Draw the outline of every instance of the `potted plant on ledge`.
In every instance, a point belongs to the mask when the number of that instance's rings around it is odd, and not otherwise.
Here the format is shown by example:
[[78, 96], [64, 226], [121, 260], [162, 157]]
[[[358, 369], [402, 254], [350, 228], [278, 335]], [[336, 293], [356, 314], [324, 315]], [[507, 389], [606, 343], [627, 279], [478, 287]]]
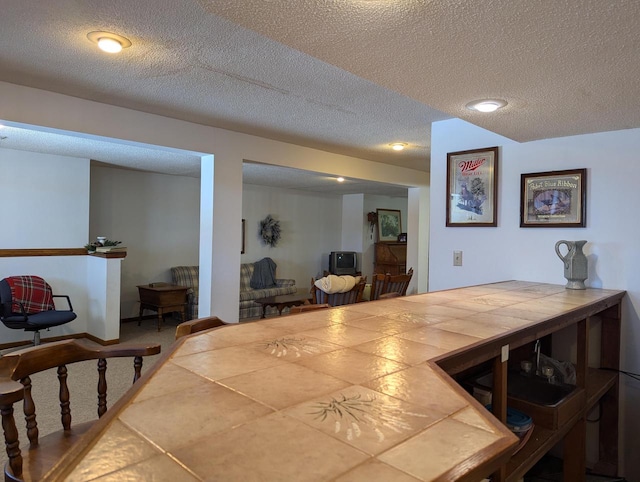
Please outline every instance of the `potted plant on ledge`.
[[98, 252], [102, 253], [117, 252], [125, 252], [127, 247], [121, 246], [121, 241], [110, 240], [104, 237], [98, 237], [97, 241], [87, 244], [84, 246], [87, 250], [89, 254]]

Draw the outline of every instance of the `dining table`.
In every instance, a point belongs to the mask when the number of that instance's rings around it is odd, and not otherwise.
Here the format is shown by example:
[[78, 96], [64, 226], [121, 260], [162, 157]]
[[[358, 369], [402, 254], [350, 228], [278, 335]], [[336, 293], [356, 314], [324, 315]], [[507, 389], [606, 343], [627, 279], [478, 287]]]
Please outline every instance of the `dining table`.
[[[500, 414], [489, 410], [455, 379], [452, 373], [461, 373], [470, 365], [497, 359], [498, 365], [507, 363], [509, 347], [554, 331], [550, 328], [618, 305], [625, 291], [601, 289], [569, 290], [562, 285], [524, 281], [504, 281], [354, 304], [221, 326], [180, 338], [96, 424], [47, 476], [47, 480], [86, 481], [91, 480], [218, 481], [404, 481], [459, 480], [478, 481], [504, 470], [520, 440], [500, 419]], [[505, 411], [504, 401], [496, 400], [499, 411]]]

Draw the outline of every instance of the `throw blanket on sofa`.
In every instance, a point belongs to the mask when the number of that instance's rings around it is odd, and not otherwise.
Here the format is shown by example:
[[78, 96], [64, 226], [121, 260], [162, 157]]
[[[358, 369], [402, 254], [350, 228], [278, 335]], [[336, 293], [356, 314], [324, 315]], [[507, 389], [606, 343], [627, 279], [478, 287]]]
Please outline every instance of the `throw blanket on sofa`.
[[329, 275], [315, 281], [315, 286], [328, 294], [337, 293], [342, 293], [350, 291], [360, 280], [359, 276], [355, 277], [348, 275], [339, 276], [335, 275]]
[[271, 288], [276, 286], [276, 281], [275, 274], [277, 265], [272, 259], [268, 257], [254, 263], [254, 270], [250, 282], [250, 287], [254, 289], [262, 289]]

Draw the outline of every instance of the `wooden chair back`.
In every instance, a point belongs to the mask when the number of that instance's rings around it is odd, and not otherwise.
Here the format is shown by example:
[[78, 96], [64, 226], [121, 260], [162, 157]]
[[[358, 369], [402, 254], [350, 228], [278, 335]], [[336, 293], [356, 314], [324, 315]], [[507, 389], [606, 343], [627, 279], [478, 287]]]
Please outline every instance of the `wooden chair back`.
[[[43, 480], [44, 475], [50, 470], [65, 452], [70, 449], [95, 421], [71, 426], [70, 392], [67, 382], [67, 365], [88, 360], [98, 360], [97, 365], [98, 380], [97, 387], [97, 419], [107, 411], [107, 387], [106, 380], [107, 358], [120, 357], [133, 357], [133, 379], [134, 383], [140, 377], [143, 357], [160, 353], [160, 344], [122, 344], [102, 346], [84, 339], [73, 339], [49, 343], [9, 353], [0, 357], [0, 411], [8, 459], [5, 469], [5, 480]], [[59, 400], [62, 430], [39, 438], [35, 404], [32, 394], [32, 375], [56, 367], [59, 384]], [[14, 404], [22, 400], [26, 424], [26, 433], [29, 444], [28, 450], [23, 454], [20, 448], [19, 436], [14, 417]], [[55, 405], [53, 402], [42, 408], [48, 408]]]
[[296, 314], [311, 311], [323, 309], [330, 308], [330, 305], [325, 303], [326, 304], [309, 304], [294, 306], [290, 308], [290, 314]]
[[406, 274], [396, 275], [390, 275], [386, 283], [383, 293], [400, 293], [400, 296], [405, 296], [407, 291], [408, 286], [411, 280], [413, 273], [412, 267]]
[[312, 297], [312, 304], [327, 304], [330, 306], [339, 306], [356, 303], [361, 301], [366, 283], [366, 277], [355, 284], [351, 290], [341, 293], [327, 293], [315, 286], [313, 278], [312, 281], [312, 285], [311, 289]]
[[371, 286], [370, 297], [370, 301], [373, 301], [379, 299], [381, 294], [383, 294], [385, 289], [388, 282], [389, 274], [378, 274], [374, 273], [372, 282]]
[[227, 323], [221, 320], [218, 317], [214, 316], [213, 317], [201, 318], [181, 323], [176, 327], [175, 339], [178, 339], [184, 336], [210, 329], [212, 328], [226, 325]]

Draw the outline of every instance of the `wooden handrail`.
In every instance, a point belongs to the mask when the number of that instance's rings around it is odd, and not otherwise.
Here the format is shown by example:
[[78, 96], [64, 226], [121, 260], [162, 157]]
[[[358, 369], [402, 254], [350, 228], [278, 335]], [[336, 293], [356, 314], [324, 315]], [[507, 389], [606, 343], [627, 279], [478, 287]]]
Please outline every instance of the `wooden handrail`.
[[27, 249], [0, 249], [0, 257], [18, 257], [41, 256], [70, 256], [87, 255], [87, 250], [84, 248], [29, 248]]
[[[85, 248], [29, 248], [27, 249], [0, 249], [0, 257], [21, 257], [44, 256], [79, 256], [90, 255]], [[121, 252], [111, 253], [91, 253], [91, 256], [94, 256], [104, 258], [124, 258], [127, 254], [125, 250]]]

